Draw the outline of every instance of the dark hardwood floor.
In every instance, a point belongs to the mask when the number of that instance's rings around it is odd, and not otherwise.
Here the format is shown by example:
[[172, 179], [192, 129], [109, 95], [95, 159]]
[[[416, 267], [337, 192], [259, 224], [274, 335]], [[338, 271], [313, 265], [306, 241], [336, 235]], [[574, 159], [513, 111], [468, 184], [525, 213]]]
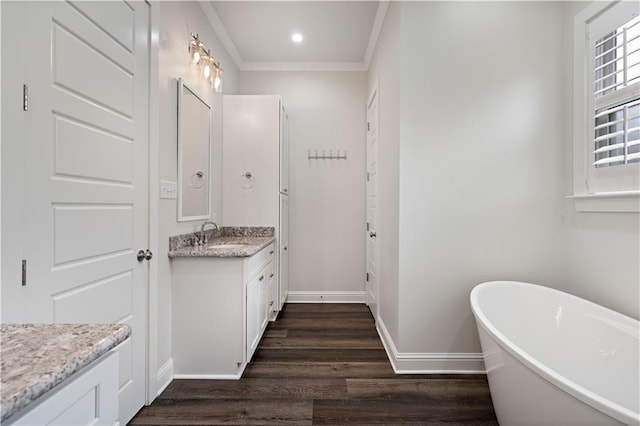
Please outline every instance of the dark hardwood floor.
[[287, 304], [276, 322], [269, 325], [250, 364], [240, 381], [195, 380], [174, 380], [151, 406], [143, 408], [129, 424], [136, 425], [216, 425], [220, 424], [283, 425], [325, 425], [422, 424], [497, 425], [485, 375], [395, 375], [375, 329], [373, 319], [365, 305], [351, 304]]

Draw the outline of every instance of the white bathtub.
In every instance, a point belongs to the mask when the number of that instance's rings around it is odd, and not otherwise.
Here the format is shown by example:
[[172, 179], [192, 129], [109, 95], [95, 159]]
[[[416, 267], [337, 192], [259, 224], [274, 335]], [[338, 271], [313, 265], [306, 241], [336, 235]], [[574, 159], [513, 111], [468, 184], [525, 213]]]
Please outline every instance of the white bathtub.
[[502, 425], [566, 425], [617, 424], [640, 425], [640, 322], [636, 320], [572, 295], [541, 286], [526, 283], [501, 281], [482, 283], [471, 291], [471, 307], [476, 320], [482, 346], [491, 394], [498, 421]]

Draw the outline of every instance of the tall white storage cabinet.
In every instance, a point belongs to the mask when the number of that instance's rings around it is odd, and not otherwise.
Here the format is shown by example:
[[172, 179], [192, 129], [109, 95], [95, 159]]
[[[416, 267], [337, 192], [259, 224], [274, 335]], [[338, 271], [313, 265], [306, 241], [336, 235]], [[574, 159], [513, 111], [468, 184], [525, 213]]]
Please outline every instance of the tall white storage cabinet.
[[288, 116], [279, 96], [251, 95], [229, 95], [223, 97], [223, 167], [222, 220], [225, 226], [239, 227], [250, 226], [274, 227], [276, 234], [277, 272], [272, 298], [273, 304], [268, 317], [273, 319], [286, 300], [288, 292], [288, 268], [289, 250], [288, 243], [289, 170], [288, 166], [289, 158]]

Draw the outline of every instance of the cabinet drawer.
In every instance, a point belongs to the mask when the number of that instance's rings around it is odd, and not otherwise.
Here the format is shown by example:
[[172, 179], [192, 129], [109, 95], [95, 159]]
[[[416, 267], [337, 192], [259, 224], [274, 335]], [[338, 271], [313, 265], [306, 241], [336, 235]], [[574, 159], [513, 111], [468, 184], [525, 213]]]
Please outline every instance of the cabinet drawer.
[[274, 259], [275, 247], [274, 242], [253, 256], [249, 258], [248, 262], [248, 266], [249, 280], [250, 281], [262, 270], [265, 265]]

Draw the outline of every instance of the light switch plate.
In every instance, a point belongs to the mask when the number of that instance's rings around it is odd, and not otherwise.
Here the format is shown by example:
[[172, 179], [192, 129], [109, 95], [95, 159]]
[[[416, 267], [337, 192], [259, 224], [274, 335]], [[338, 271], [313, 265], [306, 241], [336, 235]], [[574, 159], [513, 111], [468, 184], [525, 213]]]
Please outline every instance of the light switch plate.
[[177, 183], [175, 182], [160, 180], [160, 199], [177, 199]]

